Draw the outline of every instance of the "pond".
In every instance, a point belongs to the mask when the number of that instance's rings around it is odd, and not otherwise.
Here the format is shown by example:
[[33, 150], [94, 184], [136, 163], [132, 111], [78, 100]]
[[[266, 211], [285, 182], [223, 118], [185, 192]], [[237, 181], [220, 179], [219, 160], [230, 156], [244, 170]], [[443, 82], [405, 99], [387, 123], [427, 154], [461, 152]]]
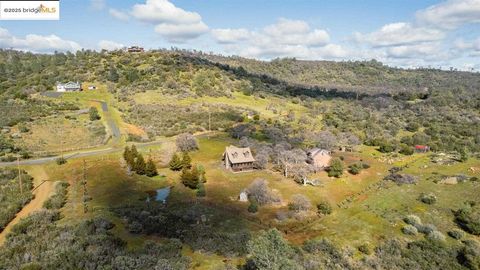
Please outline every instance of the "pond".
[[163, 188], [148, 192], [147, 192], [149, 195], [146, 200], [148, 202], [150, 202], [152, 200], [160, 202], [166, 203], [166, 200], [170, 194], [171, 188], [170, 186]]

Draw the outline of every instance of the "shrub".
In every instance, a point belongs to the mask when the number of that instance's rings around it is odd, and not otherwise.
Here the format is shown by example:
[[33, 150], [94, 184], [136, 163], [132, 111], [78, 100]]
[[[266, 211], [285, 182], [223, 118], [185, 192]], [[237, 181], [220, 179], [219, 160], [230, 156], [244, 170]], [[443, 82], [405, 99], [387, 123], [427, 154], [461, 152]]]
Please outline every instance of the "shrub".
[[468, 232], [475, 235], [480, 235], [480, 205], [468, 205], [458, 210], [454, 213], [456, 223], [463, 229]]
[[57, 165], [62, 165], [67, 163], [67, 159], [62, 156], [57, 158], [56, 157], [55, 161]]
[[436, 203], [437, 199], [437, 197], [432, 193], [424, 194], [426, 193], [421, 193], [419, 197], [419, 200], [424, 203], [427, 204], [432, 204]]
[[293, 211], [299, 212], [300, 211], [306, 211], [310, 210], [311, 206], [311, 203], [309, 199], [303, 195], [299, 194], [296, 194], [292, 196], [292, 201], [288, 204], [288, 208]]
[[392, 181], [399, 185], [406, 184], [415, 184], [417, 181], [416, 177], [413, 176], [408, 174], [405, 174], [391, 173], [384, 178], [384, 180], [387, 180]]
[[419, 232], [427, 235], [437, 230], [436, 226], [434, 226], [433, 224], [429, 224], [421, 225], [423, 224], [418, 224], [415, 226]]
[[358, 250], [362, 253], [366, 255], [370, 255], [372, 252], [369, 246], [367, 245], [369, 244], [363, 244], [359, 246], [358, 245]]
[[454, 239], [460, 240], [461, 239], [465, 236], [465, 233], [464, 232], [460, 230], [454, 229], [455, 230], [448, 231], [448, 233], [447, 234]]
[[197, 197], [205, 197], [206, 195], [206, 191], [205, 186], [201, 180], [198, 184], [196, 194]]
[[327, 201], [323, 201], [317, 204], [317, 212], [320, 214], [324, 215], [328, 215], [332, 213], [332, 208], [331, 204]]
[[57, 182], [55, 188], [55, 194], [51, 196], [44, 202], [43, 207], [47, 209], [56, 210], [60, 209], [65, 205], [66, 201], [66, 197], [69, 184], [66, 182]]
[[248, 209], [248, 212], [252, 213], [256, 213], [258, 210], [258, 203], [254, 201], [251, 201], [249, 205], [247, 211]]
[[342, 176], [344, 167], [342, 160], [341, 160], [338, 158], [333, 158], [330, 163], [328, 170], [327, 170], [329, 178], [330, 177], [338, 177]]
[[466, 240], [465, 242], [464, 240], [464, 245], [459, 252], [458, 258], [461, 264], [472, 270], [476, 270], [480, 269], [480, 245], [477, 241], [473, 240]]
[[90, 107], [89, 112], [89, 117], [90, 121], [93, 121], [101, 119], [101, 118], [96, 107]]
[[261, 232], [259, 236], [253, 239], [248, 242], [248, 251], [251, 255], [251, 259], [256, 269], [260, 270], [281, 269], [296, 269], [296, 263], [293, 258], [295, 253], [293, 248], [289, 244], [282, 236], [280, 232], [274, 228], [268, 231]]
[[440, 232], [436, 230], [434, 230], [427, 234], [427, 239], [431, 240], [432, 241], [438, 241], [442, 242], [445, 241], [445, 236]]
[[415, 225], [420, 225], [422, 223], [420, 218], [418, 216], [414, 215], [409, 215], [407, 216], [403, 219], [405, 223], [409, 224], [410, 225], [417, 226]]
[[407, 225], [402, 228], [402, 232], [407, 235], [417, 235], [418, 233], [418, 231], [416, 227], [412, 225]]

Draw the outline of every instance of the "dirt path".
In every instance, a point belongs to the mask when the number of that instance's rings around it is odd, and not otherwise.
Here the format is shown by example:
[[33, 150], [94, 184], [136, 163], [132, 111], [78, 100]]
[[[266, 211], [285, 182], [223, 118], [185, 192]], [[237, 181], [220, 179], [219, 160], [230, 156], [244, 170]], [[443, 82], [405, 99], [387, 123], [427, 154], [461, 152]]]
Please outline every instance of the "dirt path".
[[42, 208], [44, 201], [49, 197], [52, 192], [54, 188], [54, 182], [46, 181], [42, 184], [43, 180], [48, 180], [48, 176], [45, 171], [40, 165], [35, 167], [27, 170], [30, 175], [34, 177], [34, 188], [39, 187], [32, 193], [35, 195], [34, 199], [27, 204], [6, 227], [0, 234], [0, 244], [1, 246], [4, 242], [7, 234], [11, 231], [12, 227], [20, 221], [20, 219], [25, 217], [29, 215], [33, 212]]

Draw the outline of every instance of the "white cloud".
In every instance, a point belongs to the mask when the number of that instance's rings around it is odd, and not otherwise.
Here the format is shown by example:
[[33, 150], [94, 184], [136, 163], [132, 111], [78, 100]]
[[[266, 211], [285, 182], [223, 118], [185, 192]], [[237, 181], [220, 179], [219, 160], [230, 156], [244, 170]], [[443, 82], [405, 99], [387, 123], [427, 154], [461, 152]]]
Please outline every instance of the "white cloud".
[[465, 24], [476, 23], [480, 23], [480, 0], [449, 0], [439, 4], [431, 6], [423, 10], [418, 11], [416, 14], [416, 18], [419, 23], [433, 27], [437, 27], [447, 29], [454, 29]]
[[251, 37], [251, 33], [247, 30], [242, 28], [240, 29], [214, 29], [210, 32], [214, 38], [218, 43], [225, 44], [235, 43], [240, 41], [244, 41]]
[[187, 41], [187, 40], [195, 38], [204, 33], [208, 32], [208, 28], [202, 21], [197, 23], [189, 24], [180, 24], [162, 23], [155, 26], [155, 32], [165, 37], [169, 41], [175, 43], [182, 43]]
[[196, 38], [208, 31], [208, 26], [203, 22], [201, 17], [198, 13], [187, 11], [177, 7], [168, 0], [148, 0], [143, 4], [137, 4], [132, 7], [131, 15], [138, 20], [143, 22], [150, 23], [155, 25], [155, 31], [170, 41], [176, 43], [184, 42], [190, 39]]
[[373, 46], [404, 46], [410, 44], [418, 44], [424, 42], [429, 42], [442, 40], [445, 36], [445, 32], [438, 30], [425, 27], [416, 27], [409, 23], [401, 22], [384, 25], [381, 29], [365, 35], [358, 33], [354, 34], [357, 41], [368, 43]]
[[109, 50], [109, 51], [121, 49], [126, 46], [123, 45], [123, 44], [112, 41], [106, 40], [102, 40], [98, 43], [98, 47], [102, 50]]
[[126, 21], [129, 19], [129, 15], [126, 13], [122, 11], [112, 8], [109, 9], [109, 14], [113, 17], [119, 20]]
[[440, 58], [442, 54], [441, 51], [441, 47], [440, 43], [421, 43], [423, 44], [409, 45], [405, 45], [395, 46], [387, 48], [386, 53], [387, 51], [387, 56], [395, 58], [414, 58], [412, 59], [418, 58], [427, 59], [432, 57]]
[[10, 48], [29, 51], [38, 52], [68, 51], [76, 51], [81, 49], [81, 46], [77, 43], [73, 41], [65, 40], [55, 35], [49, 35], [45, 36], [33, 34], [26, 35], [24, 38], [14, 36], [6, 29], [0, 27], [0, 48]]
[[92, 9], [97, 10], [101, 10], [105, 8], [106, 7], [106, 3], [105, 0], [90, 0], [90, 5]]
[[312, 29], [307, 22], [299, 20], [293, 20], [284, 18], [280, 18], [277, 22], [255, 31], [250, 31], [242, 28], [238, 29], [215, 29], [210, 32], [217, 42], [225, 45], [226, 51], [248, 57], [267, 59], [279, 57], [295, 57], [303, 59], [336, 58], [342, 57], [347, 55], [347, 51], [339, 45], [329, 43], [330, 37], [326, 30], [320, 29]]

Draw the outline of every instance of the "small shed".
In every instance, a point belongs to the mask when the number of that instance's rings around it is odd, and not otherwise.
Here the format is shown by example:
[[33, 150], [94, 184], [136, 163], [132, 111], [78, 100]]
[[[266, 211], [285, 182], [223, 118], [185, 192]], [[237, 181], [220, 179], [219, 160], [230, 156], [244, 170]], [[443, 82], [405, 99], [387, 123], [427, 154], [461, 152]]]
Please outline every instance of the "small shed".
[[240, 193], [239, 197], [239, 201], [242, 202], [248, 202], [248, 194], [246, 190], [244, 190]]

